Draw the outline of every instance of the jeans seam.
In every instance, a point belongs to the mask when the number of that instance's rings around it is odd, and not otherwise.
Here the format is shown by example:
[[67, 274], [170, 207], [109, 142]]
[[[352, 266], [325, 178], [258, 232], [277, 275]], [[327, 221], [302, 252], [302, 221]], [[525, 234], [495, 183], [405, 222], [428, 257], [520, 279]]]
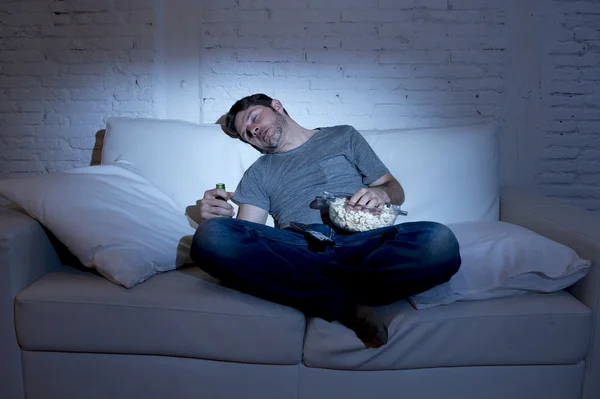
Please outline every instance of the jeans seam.
[[[368, 240], [364, 240], [359, 242], [355, 244], [350, 244], [344, 243], [343, 245], [339, 245], [336, 241], [336, 244], [332, 247], [337, 248], [353, 248], [362, 246], [369, 241], [375, 238], [375, 237], [372, 237]], [[379, 238], [382, 236], [380, 236], [376, 237]]]
[[246, 229], [246, 232], [250, 233], [263, 239], [274, 242], [283, 243], [289, 245], [300, 246], [298, 247], [304, 246], [308, 246], [308, 244], [306, 241], [303, 243], [296, 243], [284, 240], [282, 240], [265, 236], [261, 234], [259, 230], [256, 229], [251, 227]]
[[[350, 244], [344, 243], [343, 245], [339, 245], [336, 241], [336, 244], [332, 247], [335, 248], [354, 248], [359, 247], [370, 241], [374, 239], [381, 239], [381, 237], [386, 233], [384, 232], [380, 232], [382, 233], [375, 237], [369, 237], [369, 238], [359, 242], [355, 244]], [[394, 225], [395, 229], [396, 228], [397, 232], [400, 232], [400, 228], [398, 225]], [[359, 233], [353, 233], [356, 234], [361, 234]]]

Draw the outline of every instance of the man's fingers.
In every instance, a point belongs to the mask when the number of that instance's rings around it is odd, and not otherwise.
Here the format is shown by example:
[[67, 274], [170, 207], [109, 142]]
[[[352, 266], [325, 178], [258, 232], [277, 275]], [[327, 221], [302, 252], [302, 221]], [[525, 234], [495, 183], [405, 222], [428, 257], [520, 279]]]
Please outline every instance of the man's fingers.
[[377, 197], [373, 196], [366, 204], [367, 207], [371, 208], [375, 208], [379, 206], [380, 205], [380, 201]]
[[203, 200], [206, 200], [222, 198], [226, 200], [229, 200], [232, 196], [233, 198], [233, 193], [231, 192], [227, 192], [224, 190], [219, 188], [216, 188], [205, 191], [204, 195]]
[[227, 203], [228, 207], [215, 206], [209, 207], [208, 211], [215, 214], [220, 215], [228, 216], [232, 216], [234, 213], [233, 207]]
[[362, 197], [358, 200], [357, 204], [365, 206], [368, 206], [368, 203], [373, 200], [377, 201], [377, 199], [375, 195], [371, 192], [368, 192], [361, 196]]
[[379, 207], [383, 207], [389, 199], [387, 195], [383, 190], [374, 188], [361, 188], [350, 198], [349, 202], [359, 205], [371, 208]]
[[217, 188], [205, 191], [203, 199], [198, 201], [196, 203], [200, 208], [200, 213], [203, 220], [219, 217], [232, 217], [236, 214], [233, 207], [230, 203], [226, 202], [233, 197], [234, 193], [232, 192], [226, 192], [225, 190]]
[[201, 203], [205, 205], [203, 206], [221, 207], [227, 209], [233, 209], [233, 206], [229, 203], [220, 199], [213, 199], [209, 198], [201, 201]]
[[208, 212], [204, 212], [202, 213], [201, 214], [202, 220], [207, 220], [215, 218], [229, 217], [226, 215], [215, 214], [213, 213]]
[[216, 195], [216, 189], [205, 190], [202, 200], [214, 199]]
[[205, 213], [204, 212], [217, 215], [221, 215], [230, 216], [234, 215], [234, 209], [232, 205], [222, 200], [218, 199], [205, 199], [200, 202], [201, 213]]
[[229, 199], [229, 195], [225, 190], [216, 188], [214, 189], [213, 190], [213, 194], [215, 198], [221, 198], [225, 200], [227, 200]]
[[202, 218], [206, 219], [225, 216], [226, 217], [234, 217], [234, 212], [232, 208], [231, 210], [219, 207], [205, 207], [201, 212]]
[[350, 198], [349, 202], [355, 204], [359, 202], [359, 201], [367, 191], [363, 188], [361, 188]]

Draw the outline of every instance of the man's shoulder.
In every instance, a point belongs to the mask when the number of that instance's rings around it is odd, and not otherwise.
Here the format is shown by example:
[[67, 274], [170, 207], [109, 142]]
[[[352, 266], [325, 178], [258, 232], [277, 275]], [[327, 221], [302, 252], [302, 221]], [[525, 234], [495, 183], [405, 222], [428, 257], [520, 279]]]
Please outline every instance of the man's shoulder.
[[245, 173], [246, 175], [250, 174], [254, 174], [258, 173], [267, 166], [267, 158], [265, 153], [258, 158], [246, 169]]
[[353, 126], [349, 125], [334, 125], [332, 126], [331, 126], [320, 128], [323, 133], [325, 133], [324, 136], [327, 135], [343, 136], [354, 135], [358, 133], [358, 132]]
[[343, 124], [341, 125], [335, 125], [319, 128], [322, 130], [340, 132], [347, 132], [349, 131], [352, 132], [357, 130], [351, 125]]

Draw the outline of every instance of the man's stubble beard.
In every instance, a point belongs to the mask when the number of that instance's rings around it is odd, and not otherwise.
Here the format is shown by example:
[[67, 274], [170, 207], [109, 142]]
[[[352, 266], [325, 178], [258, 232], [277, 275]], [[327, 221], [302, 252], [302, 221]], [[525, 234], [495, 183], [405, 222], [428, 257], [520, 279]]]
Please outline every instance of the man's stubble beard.
[[276, 112], [275, 118], [275, 122], [273, 126], [273, 132], [269, 141], [269, 145], [266, 151], [272, 154], [276, 150], [280, 143], [283, 132], [288, 125], [287, 120], [283, 116]]

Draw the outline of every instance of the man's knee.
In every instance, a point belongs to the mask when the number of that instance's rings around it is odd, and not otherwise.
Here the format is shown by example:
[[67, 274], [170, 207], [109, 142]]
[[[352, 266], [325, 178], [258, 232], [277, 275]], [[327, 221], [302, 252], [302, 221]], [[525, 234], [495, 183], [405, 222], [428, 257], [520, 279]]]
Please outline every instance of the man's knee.
[[199, 224], [194, 235], [191, 247], [190, 254], [195, 263], [199, 263], [203, 260], [209, 258], [213, 259], [221, 254], [231, 242], [233, 229], [233, 223], [231, 218], [214, 218], [203, 221]]
[[432, 266], [436, 267], [443, 276], [447, 282], [459, 269], [461, 264], [461, 260], [459, 248], [459, 244], [452, 230], [443, 224], [432, 222], [430, 228], [431, 228], [426, 245], [426, 252], [429, 256], [429, 260]]

